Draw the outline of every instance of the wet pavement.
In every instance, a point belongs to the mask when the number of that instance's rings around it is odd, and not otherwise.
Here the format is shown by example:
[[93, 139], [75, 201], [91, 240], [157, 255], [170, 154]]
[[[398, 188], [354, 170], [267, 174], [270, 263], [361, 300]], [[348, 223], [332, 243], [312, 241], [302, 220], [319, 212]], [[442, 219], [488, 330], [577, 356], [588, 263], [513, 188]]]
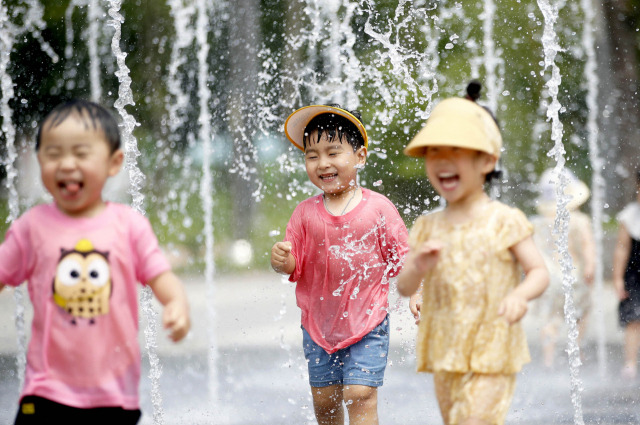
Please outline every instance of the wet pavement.
[[[158, 351], [162, 365], [160, 388], [163, 424], [273, 425], [280, 424], [314, 424], [306, 367], [300, 344], [299, 310], [295, 305], [293, 287], [273, 273], [256, 273], [242, 276], [224, 276], [216, 279], [214, 287], [208, 287], [198, 278], [183, 278], [192, 306], [193, 330], [185, 342], [175, 345], [168, 343], [162, 334], [158, 339]], [[595, 336], [591, 325], [583, 351], [584, 363], [580, 371], [583, 419], [586, 424], [640, 424], [640, 378], [630, 382], [619, 379], [622, 352], [621, 341], [622, 333], [616, 326], [614, 313], [615, 297], [609, 287], [598, 305], [602, 308], [607, 336], [607, 375], [601, 376], [596, 353]], [[379, 389], [380, 424], [441, 424], [430, 374], [416, 374], [413, 350], [414, 327], [405, 301], [393, 298], [391, 348], [384, 386]], [[514, 398], [507, 420], [507, 424], [538, 425], [574, 424], [574, 409], [571, 399], [569, 368], [559, 346], [558, 360], [552, 370], [541, 365], [535, 317], [531, 316], [525, 323], [534, 360], [520, 373]], [[16, 339], [13, 318], [15, 303], [10, 290], [0, 294], [0, 424], [13, 423], [19, 390], [15, 359]], [[140, 389], [143, 414], [142, 425], [154, 423], [147, 355], [143, 359], [143, 378]], [[209, 363], [215, 364], [214, 373], [209, 373]]]

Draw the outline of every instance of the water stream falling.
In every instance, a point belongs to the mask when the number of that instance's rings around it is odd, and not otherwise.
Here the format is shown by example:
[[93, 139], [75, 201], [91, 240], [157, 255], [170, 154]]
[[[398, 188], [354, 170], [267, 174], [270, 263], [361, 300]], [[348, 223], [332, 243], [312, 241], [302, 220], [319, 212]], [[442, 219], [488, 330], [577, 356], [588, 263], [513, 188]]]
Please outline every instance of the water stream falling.
[[554, 26], [558, 18], [558, 11], [556, 5], [551, 3], [547, 0], [538, 0], [538, 4], [543, 14], [545, 23], [542, 41], [544, 52], [544, 70], [551, 69], [551, 75], [546, 84], [549, 90], [551, 101], [548, 106], [547, 117], [551, 122], [551, 137], [554, 142], [554, 147], [549, 151], [548, 155], [556, 160], [556, 165], [554, 169], [557, 205], [554, 226], [557, 248], [560, 255], [560, 263], [563, 274], [562, 285], [565, 296], [564, 312], [566, 321], [569, 327], [567, 350], [571, 381], [571, 397], [574, 408], [574, 425], [584, 425], [581, 394], [583, 390], [582, 383], [579, 376], [579, 369], [581, 364], [580, 349], [577, 343], [578, 337], [578, 332], [575, 309], [573, 301], [573, 287], [576, 279], [573, 273], [573, 263], [569, 250], [568, 236], [569, 232], [569, 212], [567, 207], [570, 197], [563, 192], [569, 181], [564, 173], [565, 159], [565, 149], [563, 143], [563, 125], [559, 117], [562, 106], [558, 99], [559, 88], [561, 83], [561, 77], [560, 70], [555, 61], [557, 55], [562, 49], [558, 44]]
[[[111, 44], [112, 50], [117, 62], [118, 69], [116, 73], [119, 83], [118, 98], [114, 105], [122, 120], [121, 126], [121, 135], [125, 157], [125, 165], [129, 175], [130, 186], [128, 192], [132, 198], [132, 209], [144, 214], [143, 205], [144, 196], [141, 191], [144, 175], [138, 167], [137, 159], [140, 155], [137, 140], [132, 131], [139, 125], [134, 117], [125, 110], [126, 106], [135, 104], [131, 87], [131, 79], [128, 68], [125, 62], [126, 55], [120, 48], [122, 24], [125, 18], [120, 14], [121, 0], [109, 0], [108, 14], [111, 18], [107, 24], [115, 29]], [[157, 352], [157, 337], [159, 325], [158, 314], [153, 305], [153, 291], [148, 287], [144, 287], [140, 293], [141, 310], [147, 320], [144, 330], [146, 351], [149, 359], [150, 366], [151, 396], [154, 424], [159, 425], [164, 424], [164, 413], [162, 403], [162, 394], [159, 388], [162, 369]]]
[[[4, 183], [8, 193], [9, 214], [6, 218], [7, 223], [13, 222], [19, 215], [19, 199], [16, 184], [17, 171], [14, 165], [17, 157], [15, 141], [16, 130], [13, 121], [13, 112], [8, 102], [14, 97], [13, 81], [8, 72], [8, 67], [10, 63], [10, 52], [12, 52], [17, 31], [9, 19], [5, 5], [0, 3], [0, 86], [2, 93], [0, 101], [0, 114], [2, 118], [2, 131], [5, 136], [7, 153], [0, 161], [8, 174]], [[15, 324], [17, 331], [17, 338], [18, 352], [16, 359], [19, 381], [22, 385], [24, 378], [24, 370], [26, 363], [26, 349], [27, 345], [24, 314], [25, 307], [25, 292], [24, 288], [14, 291], [15, 309]]]
[[[168, 251], [182, 247], [189, 230], [202, 220], [195, 242], [198, 248], [187, 255], [189, 262], [203, 262], [203, 296], [208, 300], [204, 317], [191, 317], [194, 322], [206, 321], [206, 354], [196, 351], [178, 359], [177, 363], [197, 363], [201, 355], [207, 368], [197, 372], [207, 381], [192, 396], [208, 393], [198, 413], [228, 423], [227, 405], [242, 392], [249, 401], [251, 384], [243, 384], [243, 366], [232, 364], [226, 370], [220, 365], [242, 351], [242, 346], [225, 347], [217, 325], [226, 319], [213, 307], [223, 289], [216, 275], [216, 257], [226, 250], [226, 240], [213, 235], [226, 232], [227, 222], [220, 218], [227, 202], [228, 174], [240, 173], [254, 202], [278, 204], [274, 213], [257, 213], [255, 236], [281, 240], [284, 232], [264, 217], [276, 213], [284, 219], [292, 202], [316, 193], [305, 177], [301, 153], [280, 141], [283, 120], [293, 109], [308, 103], [338, 103], [364, 112], [370, 143], [367, 170], [362, 172], [360, 184], [392, 195], [400, 183], [395, 178], [405, 163], [399, 149], [388, 141], [409, 139], [416, 126], [429, 116], [433, 99], [462, 94], [469, 78], [479, 78], [484, 85], [482, 102], [498, 115], [510, 118], [508, 109], [519, 93], [513, 93], [505, 52], [510, 46], [500, 39], [500, 31], [509, 24], [500, 9], [502, 2], [486, 0], [471, 8], [459, 1], [400, 1], [384, 8], [375, 0], [309, 0], [288, 5], [281, 28], [286, 26], [281, 48], [262, 39], [254, 45], [229, 47], [257, 51], [259, 66], [246, 99], [249, 106], [241, 112], [257, 123], [255, 133], [246, 122], [234, 128], [240, 134], [231, 145], [233, 121], [228, 93], [223, 93], [225, 52], [219, 45], [235, 3], [222, 0], [165, 0], [171, 20], [156, 23], [170, 28], [152, 45], [160, 52], [166, 44], [172, 50], [158, 66], [166, 70], [162, 89], [141, 85], [148, 92], [137, 96], [127, 63], [133, 56], [127, 57], [126, 25], [134, 25], [120, 13], [126, 1], [70, 0], [66, 12], [67, 26], [63, 90], [73, 91], [83, 77], [90, 83], [90, 98], [108, 104], [112, 96], [101, 74], [114, 60], [119, 93], [114, 105], [120, 117], [133, 208], [143, 213], [145, 201], [167, 231], [179, 236], [167, 242]], [[569, 327], [567, 348], [573, 424], [583, 425], [582, 386], [573, 294], [572, 260], [568, 253], [568, 214], [563, 170], [567, 161], [563, 138], [560, 67], [555, 63], [561, 50], [555, 28], [559, 12], [551, 0], [536, 1], [543, 18], [544, 71], [537, 73], [536, 60], [522, 74], [533, 72], [532, 80], [547, 76], [545, 88], [551, 100], [545, 106], [554, 145], [549, 154], [556, 162], [558, 215], [555, 224], [563, 274], [566, 321]], [[9, 201], [9, 222], [18, 217], [21, 208], [15, 180], [21, 178], [16, 169], [16, 130], [9, 102], [17, 97], [9, 70], [12, 52], [20, 34], [31, 34], [49, 60], [58, 61], [55, 51], [47, 44], [41, 2], [24, 0], [23, 23], [16, 28], [5, 4], [0, 4], [0, 75], [2, 91], [0, 111], [7, 154], [0, 159], [9, 176], [4, 181]], [[588, 115], [586, 129], [592, 173], [591, 207], [598, 258], [602, 257], [604, 187], [598, 125], [598, 72], [596, 68], [593, 11], [590, 0], [580, 0], [585, 19], [582, 34]], [[147, 321], [144, 333], [149, 364], [154, 425], [175, 422], [165, 405], [172, 404], [170, 389], [160, 389], [160, 378], [182, 367], [161, 365], [156, 342], [159, 321], [150, 289], [141, 294], [141, 309]], [[286, 306], [294, 287], [283, 278], [283, 285], [263, 289], [279, 292], [273, 307], [277, 312], [270, 331], [283, 358], [275, 375], [292, 372], [299, 380], [292, 384], [306, 387], [306, 365], [300, 361], [299, 348], [288, 343], [288, 316], [299, 312]], [[419, 181], [410, 198], [397, 205], [399, 211], [410, 218], [439, 204]], [[286, 397], [287, 406], [302, 411], [299, 417], [280, 413], [271, 423], [314, 423], [310, 393]], [[26, 341], [23, 288], [15, 290], [19, 375], [24, 372]], [[602, 309], [594, 309], [600, 376], [606, 374], [607, 352]], [[138, 115], [146, 96], [153, 97], [156, 88], [163, 96], [156, 109], [162, 110], [162, 123], [147, 122]], [[413, 362], [414, 338], [400, 346], [400, 357], [389, 370], [390, 377]], [[603, 263], [596, 262], [596, 299], [603, 290]], [[406, 300], [398, 300], [389, 307], [394, 317], [406, 314]], [[112, 56], [107, 58], [103, 20], [108, 19]], [[76, 32], [83, 41], [75, 40], [73, 27], [86, 13], [86, 28]], [[86, 48], [88, 75], [81, 77], [78, 65]], [[261, 151], [261, 142], [275, 139], [273, 151]], [[410, 326], [395, 324], [396, 332], [412, 333]], [[522, 180], [534, 180], [528, 163]], [[505, 159], [514, 150], [505, 142]], [[539, 37], [540, 22], [529, 37]], [[261, 174], [266, 161], [273, 172]], [[145, 139], [133, 136], [141, 128]], [[537, 15], [534, 4], [527, 15]], [[148, 161], [147, 152], [156, 155]], [[357, 240], [350, 247], [357, 251]], [[447, 76], [455, 68], [455, 77]]]
[[[213, 222], [213, 189], [211, 169], [212, 150], [214, 139], [211, 129], [211, 117], [209, 104], [211, 97], [208, 80], [209, 76], [208, 62], [209, 44], [207, 40], [207, 35], [209, 31], [210, 8], [205, 0], [198, 0], [196, 4], [197, 15], [196, 32], [198, 65], [199, 129], [199, 138], [202, 145], [202, 179], [200, 189], [200, 195], [203, 203], [205, 247], [205, 281], [209, 300], [215, 299], [215, 284], [214, 280], [215, 266], [213, 249], [214, 245]], [[218, 356], [215, 329], [215, 309], [211, 307], [207, 309], [209, 323], [208, 342], [209, 346], [208, 353], [208, 389], [214, 409], [219, 406], [217, 402], [218, 396], [218, 383], [217, 364]]]
[[[581, 0], [582, 11], [585, 15], [584, 26], [582, 37], [583, 45], [586, 55], [584, 75], [587, 86], [586, 104], [588, 109], [587, 134], [591, 167], [593, 171], [591, 189], [592, 194], [591, 203], [591, 212], [595, 245], [595, 255], [596, 261], [594, 275], [594, 283], [595, 299], [602, 299], [604, 294], [603, 263], [603, 207], [605, 203], [605, 182], [603, 176], [604, 161], [601, 155], [599, 144], [598, 113], [600, 109], [597, 100], [599, 96], [599, 77], [597, 71], [597, 65], [595, 43], [595, 16], [592, 0]], [[598, 307], [594, 312], [596, 327], [598, 364], [600, 376], [604, 378], [607, 373], [607, 357], [604, 309]]]

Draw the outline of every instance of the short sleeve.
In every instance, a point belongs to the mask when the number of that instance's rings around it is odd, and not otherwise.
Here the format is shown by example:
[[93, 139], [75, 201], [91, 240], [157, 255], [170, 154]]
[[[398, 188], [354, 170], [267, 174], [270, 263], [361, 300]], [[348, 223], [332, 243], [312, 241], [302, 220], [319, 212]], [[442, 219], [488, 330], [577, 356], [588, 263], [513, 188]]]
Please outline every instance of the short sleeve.
[[507, 250], [533, 234], [533, 227], [523, 212], [515, 208], [506, 207], [501, 213], [494, 217], [494, 223], [497, 227], [496, 238], [498, 244], [497, 247], [499, 252]]
[[622, 224], [633, 239], [640, 240], [640, 204], [636, 203], [631, 203], [624, 208], [617, 216], [618, 222]]
[[131, 244], [136, 257], [135, 261], [136, 267], [135, 271], [137, 280], [144, 284], [163, 273], [171, 269], [170, 265], [160, 248], [157, 239], [147, 218], [136, 212], [132, 211], [132, 223], [131, 221], [132, 237]]
[[29, 260], [27, 254], [27, 250], [25, 247], [28, 241], [28, 236], [26, 233], [26, 226], [21, 226], [23, 220], [19, 220], [14, 222], [7, 232], [4, 241], [0, 246], [0, 283], [12, 286], [17, 286], [28, 279], [28, 266]]

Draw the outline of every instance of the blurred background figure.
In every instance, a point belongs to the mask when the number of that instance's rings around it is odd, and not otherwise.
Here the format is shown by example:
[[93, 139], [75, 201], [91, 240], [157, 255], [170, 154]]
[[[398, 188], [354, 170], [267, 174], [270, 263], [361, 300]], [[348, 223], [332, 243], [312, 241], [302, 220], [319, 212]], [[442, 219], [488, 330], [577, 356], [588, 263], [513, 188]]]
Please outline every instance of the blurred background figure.
[[624, 365], [621, 372], [622, 378], [634, 379], [637, 375], [637, 356], [640, 345], [640, 237], [640, 171], [636, 177], [636, 200], [630, 203], [618, 214], [617, 218], [619, 225], [618, 235], [613, 262], [613, 282], [620, 301], [619, 306], [619, 318], [620, 324], [625, 330]]
[[[534, 229], [534, 240], [542, 253], [550, 273], [550, 284], [544, 294], [536, 301], [535, 310], [543, 324], [541, 330], [541, 342], [545, 366], [551, 368], [554, 363], [556, 352], [556, 344], [565, 321], [564, 310], [565, 297], [562, 285], [563, 276], [556, 244], [557, 236], [553, 234], [556, 214], [555, 177], [552, 169], [547, 169], [541, 176], [539, 182], [539, 196], [537, 200], [538, 215], [531, 219]], [[585, 334], [588, 313], [591, 305], [591, 294], [595, 265], [595, 245], [590, 217], [578, 209], [586, 202], [590, 195], [589, 188], [568, 169], [564, 169], [568, 182], [564, 190], [565, 194], [571, 197], [567, 205], [570, 216], [569, 229], [569, 251], [574, 268], [573, 298], [578, 326], [578, 345]]]

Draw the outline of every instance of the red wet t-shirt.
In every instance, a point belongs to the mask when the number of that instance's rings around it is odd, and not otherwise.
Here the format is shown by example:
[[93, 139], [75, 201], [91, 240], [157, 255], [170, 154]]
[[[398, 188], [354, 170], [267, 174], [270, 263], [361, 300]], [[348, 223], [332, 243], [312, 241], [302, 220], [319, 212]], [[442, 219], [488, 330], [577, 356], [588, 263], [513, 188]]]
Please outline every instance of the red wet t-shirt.
[[362, 188], [363, 199], [353, 210], [342, 216], [333, 216], [326, 211], [320, 194], [301, 202], [295, 209], [287, 226], [286, 240], [292, 242], [292, 253], [296, 260], [296, 267], [289, 280], [297, 283], [296, 288], [297, 305], [302, 309], [302, 325], [316, 343], [331, 353], [357, 342], [379, 324], [387, 314], [388, 306], [389, 279], [398, 274], [408, 249], [408, 233], [403, 221], [394, 205], [384, 195]]

